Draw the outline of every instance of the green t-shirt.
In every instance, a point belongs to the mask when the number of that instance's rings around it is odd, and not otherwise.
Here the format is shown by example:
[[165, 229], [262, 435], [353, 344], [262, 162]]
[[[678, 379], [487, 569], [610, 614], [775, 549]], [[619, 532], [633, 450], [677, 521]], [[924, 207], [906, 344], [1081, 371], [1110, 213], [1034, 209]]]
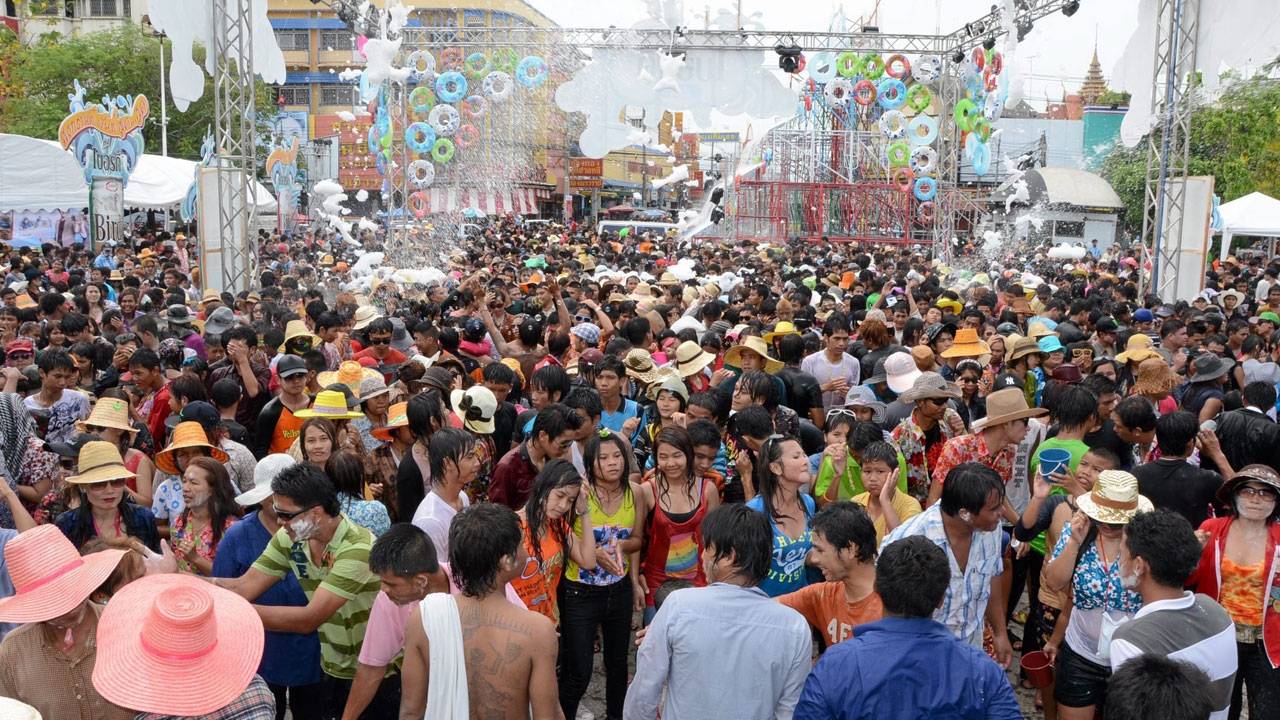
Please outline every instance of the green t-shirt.
[[[1033, 478], [1039, 467], [1038, 453], [1043, 450], [1050, 449], [1065, 449], [1071, 453], [1069, 464], [1072, 473], [1076, 472], [1083, 457], [1090, 449], [1082, 440], [1063, 440], [1055, 437], [1042, 441], [1032, 455], [1030, 466], [1030, 477]], [[1043, 532], [1029, 542], [1030, 547], [1035, 551], [1047, 557], [1046, 537]], [[1055, 486], [1049, 494], [1065, 494], [1065, 490], [1059, 486]]]
[[[841, 477], [838, 493], [838, 500], [850, 500], [854, 497], [866, 491], [861, 479], [862, 472], [859, 464], [851, 456], [847, 456], [846, 469]], [[834, 466], [830, 458], [824, 455], [814, 487], [813, 497], [821, 497], [825, 495], [835, 475]], [[905, 459], [902, 454], [898, 452], [899, 481], [898, 488], [903, 493], [907, 493], [907, 467]]]
[[368, 530], [353, 523], [344, 515], [333, 538], [326, 548], [319, 567], [313, 564], [306, 542], [292, 543], [284, 527], [277, 531], [253, 567], [262, 572], [275, 577], [283, 577], [291, 571], [295, 574], [308, 598], [312, 598], [317, 589], [322, 588], [346, 600], [340, 609], [318, 628], [321, 644], [321, 668], [327, 675], [342, 679], [353, 679], [358, 665], [358, 657], [372, 606], [380, 587], [380, 578], [369, 569], [368, 560], [373, 538]]

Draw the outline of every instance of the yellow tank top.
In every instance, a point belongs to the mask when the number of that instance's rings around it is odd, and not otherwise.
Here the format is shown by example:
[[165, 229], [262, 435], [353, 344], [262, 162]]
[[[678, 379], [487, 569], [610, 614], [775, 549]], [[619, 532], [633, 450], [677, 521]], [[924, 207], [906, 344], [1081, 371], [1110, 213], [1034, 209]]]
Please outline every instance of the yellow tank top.
[[[630, 537], [636, 521], [635, 500], [634, 495], [628, 490], [616, 511], [611, 515], [606, 515], [602, 509], [594, 490], [589, 497], [590, 515], [597, 548], [609, 546], [611, 542], [619, 542]], [[623, 576], [613, 575], [598, 567], [593, 570], [584, 570], [575, 562], [568, 558], [564, 578], [589, 585], [606, 586], [624, 580], [629, 569], [629, 561], [626, 555], [620, 552]], [[576, 519], [573, 527], [574, 535], [580, 537], [583, 531], [581, 520]]]

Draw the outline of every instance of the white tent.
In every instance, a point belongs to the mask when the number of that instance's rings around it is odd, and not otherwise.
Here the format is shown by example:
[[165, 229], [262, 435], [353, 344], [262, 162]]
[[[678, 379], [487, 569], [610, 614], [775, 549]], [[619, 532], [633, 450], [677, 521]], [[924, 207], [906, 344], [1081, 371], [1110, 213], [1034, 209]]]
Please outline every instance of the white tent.
[[1233, 236], [1238, 235], [1271, 237], [1280, 236], [1280, 201], [1259, 192], [1255, 192], [1219, 206], [1219, 213], [1222, 224], [1222, 235], [1220, 259], [1228, 256]]
[[[88, 206], [88, 188], [81, 169], [71, 154], [61, 149], [55, 142], [16, 135], [0, 134], [0, 212], [80, 209]], [[125, 187], [124, 200], [126, 208], [165, 209], [181, 203], [194, 179], [196, 162], [153, 155], [143, 155]], [[259, 212], [275, 212], [277, 204], [273, 193], [260, 183], [256, 183], [255, 202]]]

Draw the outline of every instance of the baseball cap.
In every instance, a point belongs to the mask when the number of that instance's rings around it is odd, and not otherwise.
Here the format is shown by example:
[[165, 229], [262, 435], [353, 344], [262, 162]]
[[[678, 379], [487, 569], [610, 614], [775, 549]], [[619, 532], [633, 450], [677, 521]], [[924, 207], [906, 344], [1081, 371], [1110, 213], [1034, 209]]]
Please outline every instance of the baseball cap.
[[5, 347], [5, 353], [22, 352], [34, 352], [34, 345], [30, 339], [23, 337], [19, 337], [7, 344]]
[[1097, 332], [1113, 333], [1118, 331], [1119, 327], [1118, 323], [1112, 317], [1102, 317], [1097, 323], [1096, 328]]
[[1148, 309], [1142, 308], [1135, 311], [1133, 315], [1135, 322], [1154, 322], [1154, 314]]
[[216, 428], [223, 422], [217, 409], [209, 402], [197, 401], [186, 404], [179, 413], [170, 415], [166, 420], [166, 426], [171, 429], [176, 427], [181, 422], [198, 422], [206, 431]]
[[277, 363], [276, 368], [278, 377], [284, 378], [307, 372], [307, 368], [302, 358], [294, 355], [283, 355]]

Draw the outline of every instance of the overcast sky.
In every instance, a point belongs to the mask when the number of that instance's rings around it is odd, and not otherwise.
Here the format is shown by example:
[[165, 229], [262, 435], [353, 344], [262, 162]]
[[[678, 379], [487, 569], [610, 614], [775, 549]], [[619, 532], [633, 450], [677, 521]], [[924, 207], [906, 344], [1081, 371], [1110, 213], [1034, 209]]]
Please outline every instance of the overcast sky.
[[[1086, 72], [1096, 42], [1104, 76], [1109, 77], [1131, 32], [1136, 28], [1138, 0], [1081, 0], [1079, 11], [1070, 19], [1058, 12], [1040, 20], [1019, 49], [1022, 74], [1029, 77], [1028, 98], [1041, 107], [1046, 97], [1059, 100], [1064, 84], [1069, 94], [1077, 91]], [[945, 34], [985, 14], [991, 8], [992, 0], [882, 0], [877, 23], [884, 33], [933, 34], [939, 26]], [[873, 8], [876, 0], [847, 0], [841, 3], [824, 0], [742, 0], [743, 17], [760, 12], [764, 26], [771, 30], [827, 30], [833, 14], [842, 7], [851, 24]], [[526, 0], [562, 26], [585, 27], [628, 26], [647, 16], [645, 0], [609, 0], [589, 2], [582, 0]], [[701, 27], [706, 2], [702, 0], [685, 1], [686, 24]], [[732, 0], [714, 0], [709, 3], [713, 18], [720, 8], [734, 8]]]

